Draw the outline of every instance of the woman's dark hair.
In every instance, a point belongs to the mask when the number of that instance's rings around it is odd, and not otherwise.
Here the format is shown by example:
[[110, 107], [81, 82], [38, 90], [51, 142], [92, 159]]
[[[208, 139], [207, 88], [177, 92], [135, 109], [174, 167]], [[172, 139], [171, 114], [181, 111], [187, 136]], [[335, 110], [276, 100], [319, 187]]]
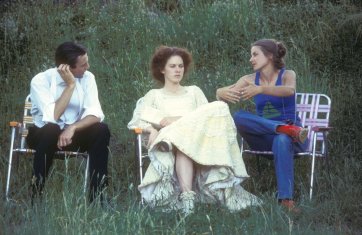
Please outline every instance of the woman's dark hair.
[[285, 67], [285, 65], [284, 58], [287, 52], [287, 50], [284, 44], [273, 39], [263, 39], [257, 41], [252, 44], [252, 46], [259, 46], [261, 50], [264, 54], [265, 56], [269, 56], [272, 55], [272, 59], [275, 67], [279, 69]]
[[184, 65], [184, 73], [185, 75], [188, 71], [189, 67], [192, 62], [192, 55], [187, 49], [175, 47], [161, 46], [155, 50], [155, 52], [152, 57], [150, 66], [151, 68], [151, 72], [154, 79], [162, 84], [166, 83], [165, 82], [164, 74], [162, 72], [169, 58], [176, 55], [181, 57], [183, 61]]
[[75, 68], [77, 61], [78, 57], [86, 54], [87, 50], [83, 45], [72, 42], [64, 42], [57, 47], [55, 54], [55, 60], [57, 68], [60, 64], [68, 64], [71, 68]]

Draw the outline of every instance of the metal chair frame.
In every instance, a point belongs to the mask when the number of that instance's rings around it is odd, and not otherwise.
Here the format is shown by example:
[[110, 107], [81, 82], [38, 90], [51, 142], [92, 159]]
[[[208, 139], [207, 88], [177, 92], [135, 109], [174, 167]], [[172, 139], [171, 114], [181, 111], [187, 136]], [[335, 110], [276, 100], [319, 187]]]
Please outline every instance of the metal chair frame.
[[[147, 149], [145, 152], [146, 144], [146, 143], [148, 140], [148, 134], [143, 132], [142, 128], [135, 127], [133, 130], [135, 134], [136, 139], [135, 140], [136, 143], [135, 148], [136, 157], [138, 161], [139, 174], [140, 178], [140, 184], [144, 183], [143, 182], [143, 169], [145, 161], [145, 159], [148, 159], [149, 157]], [[144, 201], [143, 198], [141, 198], [141, 202], [143, 205]]]
[[[148, 138], [148, 133], [144, 133], [142, 128], [138, 127], [136, 123], [130, 124], [129, 122], [128, 128], [134, 132], [135, 136], [135, 157], [137, 158], [139, 171], [140, 180], [140, 184], [144, 183], [143, 182], [143, 169], [145, 161], [145, 159], [148, 159], [148, 152], [149, 151], [145, 150], [147, 144]], [[133, 116], [138, 116], [140, 115], [139, 110], [140, 106], [142, 106], [143, 101], [143, 97], [142, 97], [137, 100], [136, 104], [136, 108], [134, 111]], [[144, 201], [143, 198], [141, 198], [141, 202], [143, 205]]]
[[[6, 186], [6, 200], [9, 201], [10, 199], [9, 192], [10, 194], [10, 189], [11, 173], [13, 162], [13, 157], [14, 153], [28, 153], [32, 154], [35, 153], [35, 150], [26, 147], [26, 137], [28, 133], [28, 127], [33, 124], [33, 120], [30, 112], [32, 106], [31, 102], [30, 95], [28, 95], [25, 100], [23, 119], [22, 123], [14, 121], [10, 122], [11, 132], [10, 147], [9, 156], [7, 177]], [[83, 187], [83, 192], [86, 192], [88, 178], [89, 162], [89, 157], [88, 153], [84, 152], [62, 151], [58, 151], [55, 153], [56, 159], [67, 159], [71, 157], [79, 157], [86, 158], [86, 162], [85, 177]], [[20, 142], [20, 146], [14, 148], [16, 138], [17, 128], [19, 134]]]
[[[310, 180], [309, 197], [311, 201], [313, 192], [314, 177], [315, 169], [315, 161], [316, 157], [325, 158], [328, 167], [329, 163], [328, 156], [327, 139], [327, 135], [331, 128], [329, 125], [329, 120], [331, 108], [331, 98], [324, 94], [308, 93], [296, 93], [296, 111], [298, 116], [300, 117], [302, 126], [309, 129], [308, 130], [309, 145], [306, 152], [301, 152], [294, 155], [297, 156], [307, 156], [312, 157]], [[241, 137], [241, 153], [252, 154], [258, 155], [258, 161], [260, 155], [268, 156], [273, 155], [273, 151], [257, 151], [249, 149], [244, 149], [244, 141]]]

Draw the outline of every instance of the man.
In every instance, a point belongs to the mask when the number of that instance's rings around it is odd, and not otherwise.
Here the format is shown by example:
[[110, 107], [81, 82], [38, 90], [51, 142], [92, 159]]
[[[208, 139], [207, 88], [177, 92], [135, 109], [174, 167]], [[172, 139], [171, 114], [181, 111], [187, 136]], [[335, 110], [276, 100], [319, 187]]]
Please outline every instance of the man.
[[82, 45], [71, 42], [64, 42], [56, 48], [55, 59], [57, 68], [52, 68], [38, 74], [31, 80], [31, 88], [32, 114], [35, 126], [30, 128], [27, 140], [29, 147], [36, 150], [33, 165], [32, 198], [37, 194], [41, 194], [44, 186], [44, 182], [47, 175], [53, 159], [54, 153], [59, 150], [74, 151], [87, 151], [89, 155], [90, 190], [89, 199], [91, 203], [101, 192], [107, 183], [108, 144], [109, 146], [110, 133], [107, 125], [103, 123], [104, 115], [98, 97], [98, 92], [94, 75], [88, 71], [89, 67], [88, 57], [86, 48]]

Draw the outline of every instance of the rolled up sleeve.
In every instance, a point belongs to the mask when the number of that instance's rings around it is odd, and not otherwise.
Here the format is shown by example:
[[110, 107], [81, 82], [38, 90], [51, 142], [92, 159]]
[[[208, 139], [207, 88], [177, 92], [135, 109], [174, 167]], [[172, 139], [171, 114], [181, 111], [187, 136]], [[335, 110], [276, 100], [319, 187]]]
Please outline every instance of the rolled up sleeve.
[[30, 90], [31, 98], [33, 105], [33, 116], [35, 113], [35, 116], [41, 120], [38, 120], [47, 123], [57, 123], [57, 122], [54, 118], [55, 101], [56, 101], [54, 96], [50, 91], [49, 83], [45, 78], [43, 73], [40, 73], [33, 78], [31, 82], [31, 88]]
[[85, 91], [84, 101], [83, 112], [81, 118], [82, 119], [87, 116], [92, 115], [100, 119], [101, 123], [104, 120], [105, 116], [102, 110], [100, 102], [98, 96], [98, 91], [96, 83], [94, 76], [90, 76], [89, 80], [87, 84], [87, 87]]

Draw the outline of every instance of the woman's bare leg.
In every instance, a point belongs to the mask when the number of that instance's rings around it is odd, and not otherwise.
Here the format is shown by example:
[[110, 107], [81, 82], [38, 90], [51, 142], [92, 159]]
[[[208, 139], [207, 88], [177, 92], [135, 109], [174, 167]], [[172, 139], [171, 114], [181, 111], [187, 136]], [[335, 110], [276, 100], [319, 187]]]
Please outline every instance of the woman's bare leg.
[[192, 191], [192, 184], [194, 169], [193, 161], [190, 158], [180, 151], [177, 151], [176, 156], [176, 160], [175, 167], [177, 176], [181, 189], [182, 192], [185, 192]]
[[193, 213], [194, 207], [195, 196], [196, 194], [192, 189], [193, 179], [194, 175], [194, 165], [192, 160], [186, 155], [180, 151], [176, 150], [175, 168], [178, 180], [180, 185], [181, 191], [179, 198], [182, 204], [182, 212], [186, 215]]

